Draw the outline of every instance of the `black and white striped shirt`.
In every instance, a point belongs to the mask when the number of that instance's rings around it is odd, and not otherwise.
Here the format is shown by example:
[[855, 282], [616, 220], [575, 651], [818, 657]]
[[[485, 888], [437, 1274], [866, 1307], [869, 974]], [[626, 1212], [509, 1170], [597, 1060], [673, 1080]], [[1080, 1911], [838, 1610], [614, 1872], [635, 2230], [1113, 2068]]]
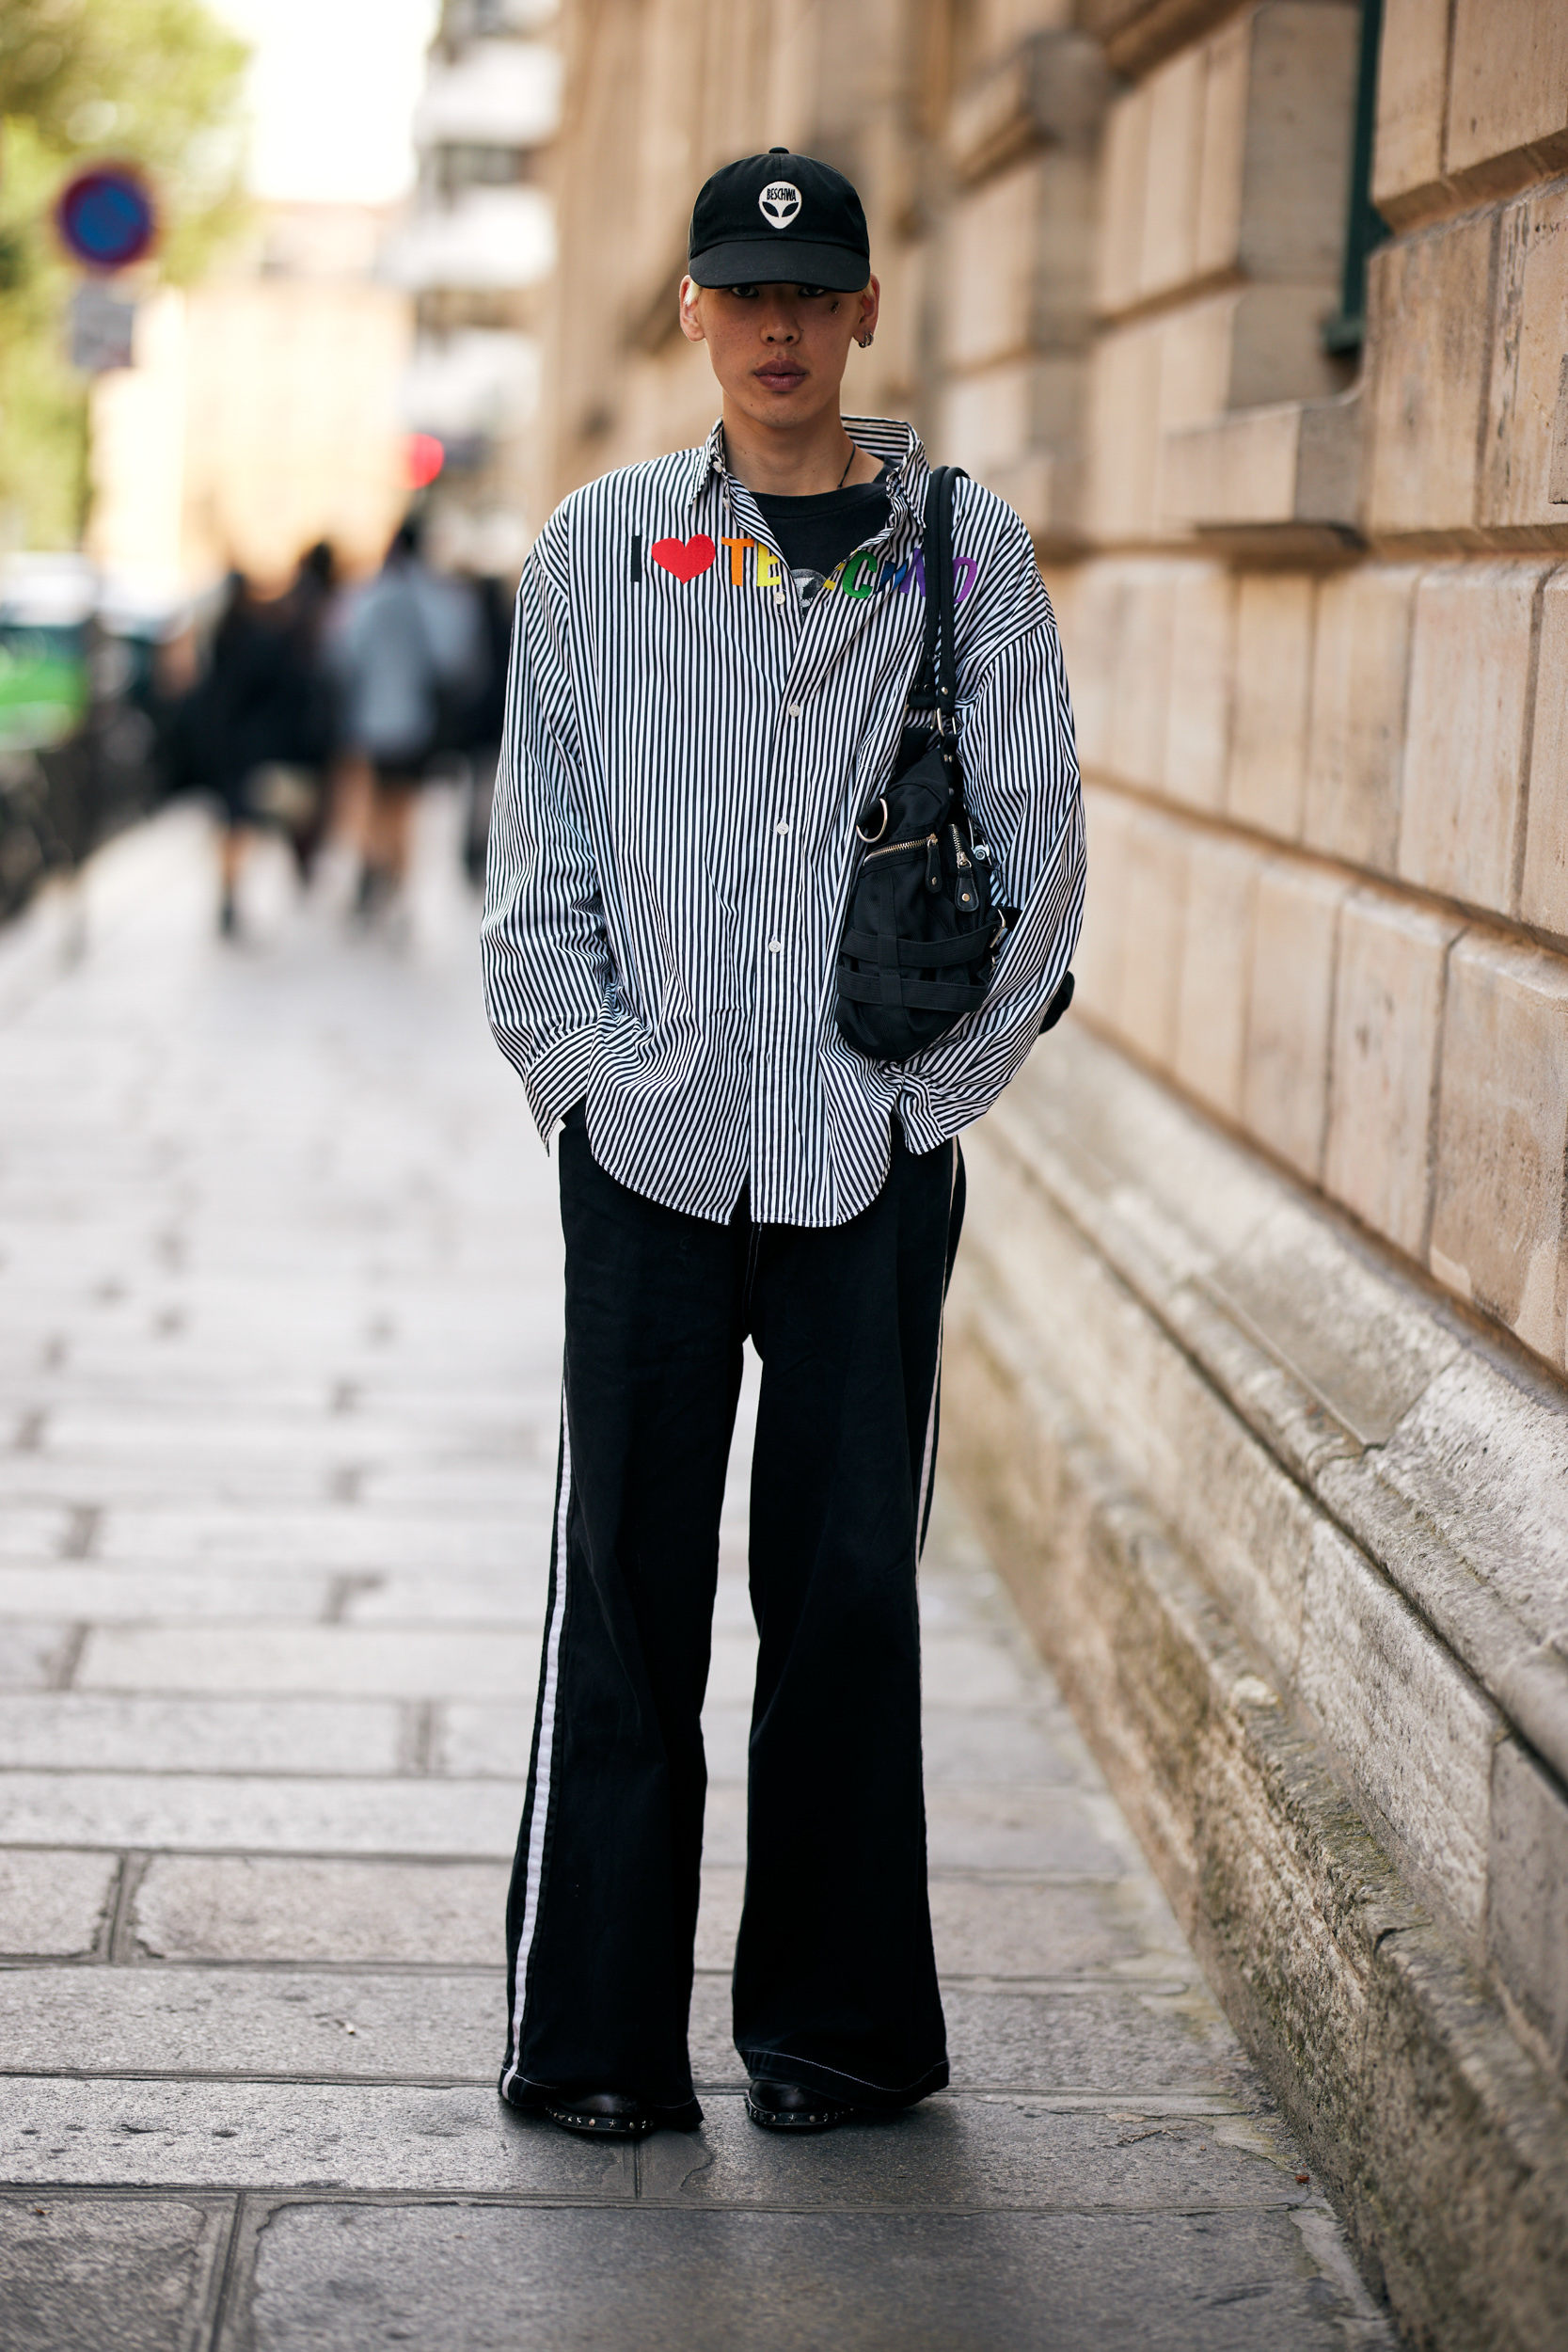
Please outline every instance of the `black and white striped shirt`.
[[943, 1041], [901, 1067], [869, 1062], [841, 1040], [834, 1018], [834, 961], [859, 849], [854, 824], [887, 781], [922, 641], [927, 459], [907, 423], [847, 418], [854, 441], [888, 463], [889, 523], [804, 607], [752, 494], [726, 470], [720, 426], [704, 446], [613, 472], [568, 497], [535, 541], [521, 583], [483, 929], [487, 1007], [499, 1042], [518, 1069], [544, 1137], [585, 1096], [591, 1150], [602, 1168], [637, 1193], [691, 1215], [725, 1221], [747, 1186], [757, 1221], [818, 1226], [845, 1222], [876, 1199], [888, 1169], [893, 1114], [915, 1152], [937, 1147], [984, 1113], [1025, 1059], [1076, 942], [1085, 882], [1084, 825], [1068, 690], [1056, 629], [1025, 526], [1005, 501], [970, 481], [958, 484], [955, 526], [960, 746], [968, 806], [993, 852], [993, 896], [1017, 910], [987, 1003]]

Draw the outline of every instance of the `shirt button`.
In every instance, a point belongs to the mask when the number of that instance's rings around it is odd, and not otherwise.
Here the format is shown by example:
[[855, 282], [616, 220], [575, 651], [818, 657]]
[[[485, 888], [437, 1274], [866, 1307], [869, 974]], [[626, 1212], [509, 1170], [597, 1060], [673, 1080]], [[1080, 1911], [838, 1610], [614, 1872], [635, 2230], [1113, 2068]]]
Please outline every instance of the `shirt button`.
[[777, 953], [782, 952], [784, 944], [781, 940], [775, 939], [768, 942], [768, 949], [770, 953]]
[[776, 831], [779, 835], [787, 835], [791, 830], [787, 821], [780, 820], [776, 826]]
[[798, 703], [788, 706], [787, 714], [791, 719], [800, 719], [803, 714], [803, 706]]

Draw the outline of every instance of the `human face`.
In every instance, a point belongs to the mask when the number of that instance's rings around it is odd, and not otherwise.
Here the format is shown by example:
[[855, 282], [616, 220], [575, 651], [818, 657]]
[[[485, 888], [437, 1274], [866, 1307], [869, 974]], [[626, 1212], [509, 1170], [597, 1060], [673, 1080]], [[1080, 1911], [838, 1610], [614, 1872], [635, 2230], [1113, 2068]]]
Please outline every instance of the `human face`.
[[858, 294], [781, 282], [727, 288], [702, 288], [688, 277], [681, 287], [680, 324], [689, 341], [705, 342], [726, 403], [758, 424], [789, 430], [816, 425], [826, 414], [837, 419], [840, 389], [850, 342], [875, 328], [880, 293], [875, 277]]

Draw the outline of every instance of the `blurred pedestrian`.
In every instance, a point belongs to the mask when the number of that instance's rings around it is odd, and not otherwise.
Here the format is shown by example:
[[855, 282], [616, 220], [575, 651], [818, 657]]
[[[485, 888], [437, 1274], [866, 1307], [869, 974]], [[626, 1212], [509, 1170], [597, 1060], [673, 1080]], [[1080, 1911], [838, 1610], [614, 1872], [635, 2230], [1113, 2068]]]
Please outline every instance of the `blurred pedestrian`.
[[396, 532], [380, 571], [355, 597], [337, 644], [345, 741], [368, 760], [372, 780], [358, 893], [358, 911], [369, 919], [398, 898], [407, 879], [414, 799], [437, 754], [457, 747], [467, 722], [467, 707], [483, 675], [483, 642], [478, 605], [469, 584], [436, 573], [422, 561], [420, 526], [411, 517]]
[[227, 938], [238, 930], [237, 893], [241, 873], [261, 817], [250, 797], [250, 779], [269, 757], [275, 738], [284, 651], [281, 632], [269, 620], [250, 581], [237, 567], [229, 574], [204, 668], [185, 705], [182, 731], [185, 774], [217, 796], [221, 810], [219, 931]]

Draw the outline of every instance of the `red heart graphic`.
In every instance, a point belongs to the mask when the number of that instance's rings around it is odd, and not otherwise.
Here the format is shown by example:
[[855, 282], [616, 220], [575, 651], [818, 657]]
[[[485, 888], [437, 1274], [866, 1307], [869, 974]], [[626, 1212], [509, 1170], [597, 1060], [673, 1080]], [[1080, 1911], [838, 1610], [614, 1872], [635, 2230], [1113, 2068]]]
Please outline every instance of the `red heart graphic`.
[[671, 536], [653, 543], [650, 548], [651, 559], [685, 583], [706, 571], [714, 563], [717, 551], [715, 543], [708, 535], [699, 532], [684, 543]]

